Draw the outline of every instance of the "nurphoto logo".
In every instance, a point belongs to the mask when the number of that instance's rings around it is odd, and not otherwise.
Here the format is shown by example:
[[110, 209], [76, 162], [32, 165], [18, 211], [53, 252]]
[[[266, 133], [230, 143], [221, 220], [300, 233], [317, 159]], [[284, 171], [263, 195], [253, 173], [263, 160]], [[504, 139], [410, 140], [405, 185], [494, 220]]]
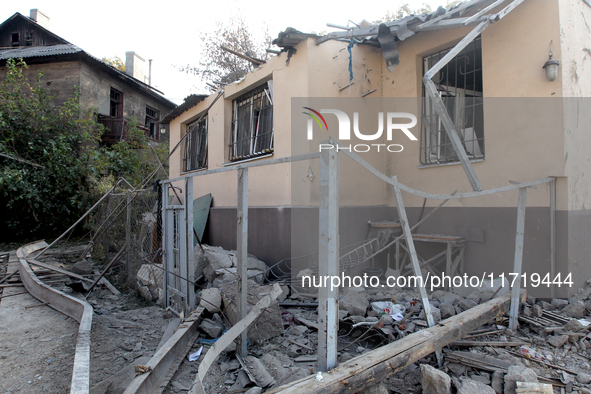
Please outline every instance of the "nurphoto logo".
[[[417, 125], [417, 117], [411, 113], [399, 112], [387, 112], [385, 116], [383, 112], [378, 112], [378, 131], [372, 134], [365, 134], [360, 131], [359, 122], [359, 112], [353, 112], [353, 133], [356, 138], [363, 141], [376, 141], [382, 137], [384, 130], [384, 117], [386, 120], [386, 140], [391, 142], [395, 131], [401, 131], [412, 141], [417, 141], [417, 138], [409, 130]], [[310, 112], [302, 112], [310, 117], [307, 122], [307, 139], [312, 141], [314, 133], [314, 122], [323, 130], [329, 131], [325, 117], [321, 114], [332, 114], [336, 116], [338, 121], [338, 140], [345, 141], [351, 140], [351, 121], [349, 116], [343, 111], [335, 109], [322, 109], [318, 111], [309, 107], [301, 107]], [[381, 144], [377, 143], [367, 144], [353, 144], [336, 146], [332, 144], [323, 143], [319, 145], [319, 151], [332, 149], [353, 151], [358, 152], [367, 152], [375, 148], [379, 153], [382, 150], [394, 153], [398, 152], [402, 152], [404, 148], [401, 144]], [[408, 121], [405, 123], [400, 123], [404, 119]]]

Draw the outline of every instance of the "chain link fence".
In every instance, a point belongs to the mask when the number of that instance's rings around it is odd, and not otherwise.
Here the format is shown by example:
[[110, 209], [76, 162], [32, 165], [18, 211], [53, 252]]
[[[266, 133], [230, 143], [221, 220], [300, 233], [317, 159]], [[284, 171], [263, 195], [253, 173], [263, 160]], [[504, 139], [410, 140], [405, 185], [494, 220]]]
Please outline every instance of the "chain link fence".
[[[122, 251], [119, 259], [114, 264], [112, 269], [126, 286], [131, 289], [136, 289], [146, 298], [156, 300], [160, 297], [158, 285], [162, 279], [162, 264], [161, 247], [162, 243], [161, 202], [160, 184], [156, 186], [140, 190], [117, 190], [111, 193], [100, 205], [90, 221], [89, 226], [94, 235], [90, 244], [90, 252], [94, 261], [109, 262]], [[138, 273], [141, 269], [140, 278], [138, 281]]]

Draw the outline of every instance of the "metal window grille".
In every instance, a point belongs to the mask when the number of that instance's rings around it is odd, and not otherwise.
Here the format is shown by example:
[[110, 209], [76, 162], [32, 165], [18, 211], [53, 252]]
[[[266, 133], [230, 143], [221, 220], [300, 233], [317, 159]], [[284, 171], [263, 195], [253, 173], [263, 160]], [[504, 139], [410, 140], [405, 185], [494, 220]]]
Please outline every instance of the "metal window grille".
[[200, 121], [191, 123], [187, 127], [187, 136], [184, 143], [185, 147], [183, 161], [183, 171], [189, 171], [207, 168], [208, 139], [207, 130], [207, 114], [202, 117]]
[[231, 142], [229, 152], [229, 161], [235, 161], [266, 154], [273, 152], [274, 143], [273, 118], [273, 106], [271, 93], [266, 84], [251, 91], [233, 101], [233, 109]]
[[[456, 128], [468, 156], [471, 160], [484, 158], [484, 126], [483, 103], [482, 58], [481, 40], [478, 38], [455, 57], [433, 77], [439, 93]], [[426, 97], [423, 104], [420, 152], [421, 164], [441, 164], [460, 161], [453, 148], [438, 114], [436, 113], [430, 98]], [[451, 48], [423, 58], [424, 73], [431, 68], [444, 56], [449, 52]]]

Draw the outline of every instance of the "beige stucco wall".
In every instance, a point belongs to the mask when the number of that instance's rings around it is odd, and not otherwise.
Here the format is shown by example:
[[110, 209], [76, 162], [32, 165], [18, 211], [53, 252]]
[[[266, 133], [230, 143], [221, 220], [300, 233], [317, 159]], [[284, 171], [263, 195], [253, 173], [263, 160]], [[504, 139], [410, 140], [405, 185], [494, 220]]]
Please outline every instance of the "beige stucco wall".
[[[523, 3], [502, 20], [488, 27], [482, 35], [484, 95], [486, 159], [473, 165], [484, 189], [509, 185], [508, 180], [527, 181], [548, 177], [565, 175], [562, 105], [557, 103], [562, 93], [561, 77], [555, 82], [547, 82], [541, 68], [546, 59], [550, 41], [561, 42], [557, 0], [530, 0]], [[291, 99], [298, 97], [360, 97], [365, 91], [378, 90], [365, 98], [369, 104], [374, 97], [402, 97], [409, 98], [396, 111], [415, 113], [420, 120], [420, 100], [413, 99], [422, 95], [422, 57], [454, 45], [472, 28], [468, 27], [420, 33], [399, 43], [400, 63], [392, 73], [388, 72], [380, 50], [372, 47], [356, 45], [353, 50], [353, 85], [339, 92], [339, 88], [349, 83], [347, 42], [330, 41], [317, 46], [311, 38], [299, 44], [288, 66], [285, 53], [273, 58], [239, 83], [227, 87], [224, 97], [210, 109], [209, 134], [209, 169], [221, 167], [227, 162], [232, 99], [272, 77], [274, 86], [274, 101], [275, 159], [301, 152], [302, 146], [293, 146], [292, 114]], [[251, 169], [250, 206], [315, 206], [318, 201], [318, 163], [301, 163]], [[387, 175], [397, 175], [400, 181], [416, 189], [437, 193], [448, 193], [454, 190], [472, 191], [460, 164], [419, 169], [419, 141], [400, 140], [393, 143], [404, 143], [404, 152], [384, 155], [375, 153], [359, 154]], [[391, 188], [367, 175], [365, 171], [344, 157], [341, 161], [341, 205], [393, 205]], [[214, 206], [236, 206], [236, 174], [232, 172], [202, 177], [195, 184], [195, 195], [214, 193]], [[517, 192], [474, 199], [449, 201], [448, 207], [514, 207], [517, 203]], [[171, 122], [171, 147], [175, 144], [184, 125], [197, 118], [212, 101], [212, 96]], [[528, 195], [528, 206], [548, 206], [550, 197], [546, 186]], [[175, 154], [171, 160], [171, 177], [179, 176], [180, 155]], [[407, 207], [421, 206], [424, 199], [404, 195]], [[555, 58], [562, 56], [560, 45], [554, 45]], [[559, 208], [566, 207], [566, 200], [559, 198]], [[411, 129], [415, 136], [419, 136], [420, 126]], [[307, 178], [309, 168], [315, 176], [314, 181]], [[437, 205], [438, 201], [427, 201], [427, 206]]]

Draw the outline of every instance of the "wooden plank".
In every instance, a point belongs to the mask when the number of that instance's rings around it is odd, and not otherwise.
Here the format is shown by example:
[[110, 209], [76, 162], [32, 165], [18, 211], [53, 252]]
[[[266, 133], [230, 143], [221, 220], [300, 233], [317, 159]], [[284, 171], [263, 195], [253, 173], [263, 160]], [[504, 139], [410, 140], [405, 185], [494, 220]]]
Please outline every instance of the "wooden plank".
[[152, 369], [149, 372], [136, 376], [124, 392], [124, 394], [153, 394], [162, 392], [172, 377], [172, 372], [176, 370], [198, 336], [198, 327], [204, 308], [199, 307], [189, 315], [185, 321], [181, 323], [175, 332], [170, 338], [155, 354], [146, 365]]
[[88, 283], [93, 283], [93, 280], [84, 277], [63, 269], [47, 264], [39, 262], [35, 260], [26, 259], [28, 260], [26, 261], [30, 264], [36, 265], [65, 275], [84, 281]]
[[324, 382], [317, 381], [313, 375], [274, 389], [266, 393], [299, 394], [299, 393], [314, 394], [356, 393], [374, 385], [394, 373], [469, 333], [495, 318], [497, 314], [506, 312], [509, 308], [510, 300], [509, 295], [503, 295], [443, 321], [436, 326], [414, 333], [406, 337], [401, 341], [397, 341], [350, 360], [330, 372], [323, 374]]
[[508, 346], [513, 347], [525, 345], [528, 343], [521, 341], [515, 341], [511, 342], [507, 341], [471, 341], [463, 340], [461, 341], [455, 341], [450, 343], [449, 346], [458, 346], [465, 347], [480, 346], [503, 347]]

